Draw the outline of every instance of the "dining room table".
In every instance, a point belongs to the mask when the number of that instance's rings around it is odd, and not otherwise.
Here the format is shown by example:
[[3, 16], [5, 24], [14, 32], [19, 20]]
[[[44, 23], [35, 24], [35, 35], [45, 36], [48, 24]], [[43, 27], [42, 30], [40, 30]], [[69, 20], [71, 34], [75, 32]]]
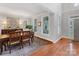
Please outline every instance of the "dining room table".
[[0, 34], [0, 54], [2, 54], [3, 50], [3, 45], [4, 41], [7, 41], [9, 37], [9, 35], [7, 34]]
[[[24, 34], [23, 33], [28, 31], [20, 31], [20, 35], [16, 34], [13, 33], [19, 33], [17, 32], [6, 34], [0, 34], [0, 53], [1, 55], [3, 51], [3, 47], [4, 45], [6, 49], [6, 47], [5, 43], [8, 42], [9, 42], [10, 37], [16, 38], [19, 37], [21, 37], [21, 38], [22, 41], [23, 37], [22, 39], [23, 36], [24, 38]], [[32, 43], [33, 39], [32, 41], [33, 37], [33, 33], [31, 31], [32, 38], [31, 36], [30, 43]], [[12, 35], [12, 36], [11, 37], [11, 35]], [[15, 36], [16, 36], [17, 37], [15, 37]]]

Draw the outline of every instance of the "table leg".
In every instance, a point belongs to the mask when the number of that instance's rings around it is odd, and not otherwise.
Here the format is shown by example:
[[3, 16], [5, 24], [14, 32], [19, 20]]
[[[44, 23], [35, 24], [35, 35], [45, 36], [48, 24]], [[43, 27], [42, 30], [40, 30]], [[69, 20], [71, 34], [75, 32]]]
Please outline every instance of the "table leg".
[[2, 54], [3, 50], [2, 44], [0, 44], [0, 56]]

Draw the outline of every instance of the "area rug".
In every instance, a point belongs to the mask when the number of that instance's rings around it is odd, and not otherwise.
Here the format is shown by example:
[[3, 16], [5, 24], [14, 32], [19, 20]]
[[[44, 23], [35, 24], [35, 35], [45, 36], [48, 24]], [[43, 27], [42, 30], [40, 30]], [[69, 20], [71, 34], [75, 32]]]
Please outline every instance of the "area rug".
[[10, 55], [9, 50], [3, 52], [2, 55], [0, 55], [1, 56], [27, 56], [32, 55], [30, 54], [45, 44], [40, 40], [36, 38], [35, 39], [35, 40], [31, 45], [30, 47], [28, 43], [27, 43], [23, 46], [25, 47], [21, 49], [17, 46], [12, 49], [11, 53]]

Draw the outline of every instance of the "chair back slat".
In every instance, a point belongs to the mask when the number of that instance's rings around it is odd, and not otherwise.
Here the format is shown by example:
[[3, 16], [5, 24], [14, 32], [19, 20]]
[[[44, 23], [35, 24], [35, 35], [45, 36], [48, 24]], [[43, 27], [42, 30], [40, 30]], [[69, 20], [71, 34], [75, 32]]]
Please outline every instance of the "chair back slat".
[[15, 33], [10, 33], [10, 36], [9, 41], [12, 42], [18, 41], [21, 40], [21, 32], [13, 32]]

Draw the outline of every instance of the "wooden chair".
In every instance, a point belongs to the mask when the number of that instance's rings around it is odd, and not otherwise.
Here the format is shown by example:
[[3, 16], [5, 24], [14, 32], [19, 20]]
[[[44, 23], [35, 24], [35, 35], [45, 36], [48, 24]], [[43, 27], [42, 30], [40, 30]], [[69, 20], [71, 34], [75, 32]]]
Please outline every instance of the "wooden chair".
[[31, 41], [30, 43], [31, 38], [30, 31], [23, 31], [22, 34], [21, 39], [22, 37], [22, 42], [21, 40], [22, 44], [22, 46], [23, 48], [23, 44], [26, 42], [28, 42], [30, 46]]
[[31, 41], [33, 44], [34, 38], [34, 32], [31, 31], [30, 33], [31, 37]]
[[9, 53], [11, 53], [12, 46], [17, 45], [15, 44], [20, 44], [20, 49], [21, 47], [21, 32], [13, 32], [15, 33], [10, 33], [10, 35], [8, 43]]

